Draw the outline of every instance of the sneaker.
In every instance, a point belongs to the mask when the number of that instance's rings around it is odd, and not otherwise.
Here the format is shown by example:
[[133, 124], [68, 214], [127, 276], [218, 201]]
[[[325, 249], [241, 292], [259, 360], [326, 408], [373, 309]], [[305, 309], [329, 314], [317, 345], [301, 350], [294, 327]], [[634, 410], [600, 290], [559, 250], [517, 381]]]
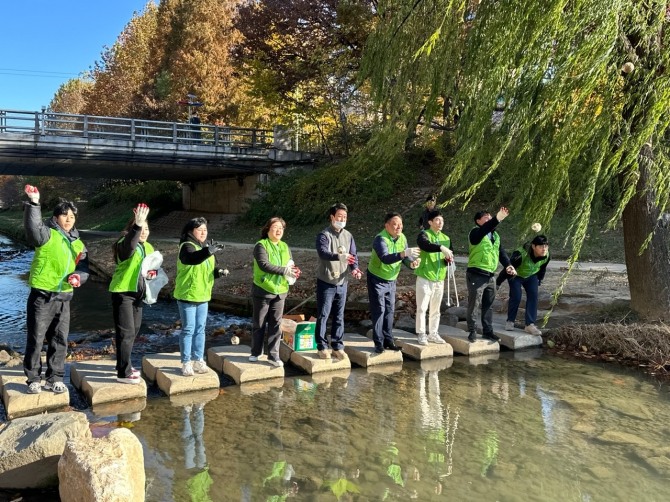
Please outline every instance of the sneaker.
[[496, 342], [500, 340], [500, 338], [492, 332], [487, 332], [482, 335], [483, 338], [486, 339]]
[[193, 366], [192, 362], [182, 363], [182, 367], [181, 371], [183, 376], [194, 376]]
[[426, 334], [419, 334], [418, 337], [418, 344], [423, 346], [428, 345], [428, 340]]
[[524, 331], [532, 335], [539, 336], [543, 335], [542, 334], [542, 333], [534, 324], [530, 324], [525, 327]]
[[141, 380], [140, 376], [131, 374], [130, 376], [124, 377], [117, 377], [117, 382], [125, 384], [139, 384]]
[[50, 390], [56, 394], [60, 394], [66, 392], [67, 389], [63, 382], [54, 382], [52, 383], [47, 381], [44, 386], [45, 391], [46, 390]]
[[203, 374], [208, 372], [208, 367], [204, 360], [198, 360], [193, 363], [193, 369], [195, 373]]
[[257, 362], [259, 360], [258, 356], [251, 355], [248, 359], [249, 362]]
[[506, 321], [505, 326], [505, 330], [508, 331], [514, 331], [515, 329], [515, 325], [514, 321]]
[[345, 352], [341, 349], [337, 349], [332, 351], [332, 356], [341, 361], [345, 359], [347, 357], [346, 356]]
[[470, 343], [474, 343], [476, 340], [476, 332], [474, 331], [470, 331], [468, 335], [468, 340]]
[[29, 384], [28, 387], [27, 393], [30, 394], [38, 394], [40, 393], [42, 389], [41, 382], [37, 381]]
[[428, 342], [434, 343], [437, 344], [443, 344], [447, 343], [438, 335], [436, 334], [432, 334], [428, 336]]
[[137, 375], [135, 376], [139, 377], [141, 376], [141, 371], [135, 368], [131, 368], [131, 376]]
[[279, 360], [275, 360], [268, 358], [268, 361], [272, 366], [277, 367], [279, 368], [284, 366], [284, 365], [283, 361]]
[[317, 354], [320, 359], [330, 359], [331, 357], [330, 353], [328, 351], [324, 350], [319, 350], [318, 349]]

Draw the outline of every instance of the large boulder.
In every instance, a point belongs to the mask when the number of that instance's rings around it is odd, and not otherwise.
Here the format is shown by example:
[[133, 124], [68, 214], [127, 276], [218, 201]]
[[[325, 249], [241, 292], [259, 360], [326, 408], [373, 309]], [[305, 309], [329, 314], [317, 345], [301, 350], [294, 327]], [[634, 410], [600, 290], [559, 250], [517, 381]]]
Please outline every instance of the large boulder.
[[57, 464], [68, 440], [91, 437], [88, 420], [82, 412], [62, 412], [15, 419], [0, 426], [0, 488], [18, 489], [23, 488], [38, 488], [56, 485], [58, 481], [57, 472]]
[[68, 441], [58, 464], [59, 492], [62, 502], [141, 502], [145, 500], [145, 477], [143, 453], [141, 444], [134, 434], [126, 428], [115, 429], [104, 438], [85, 438]]

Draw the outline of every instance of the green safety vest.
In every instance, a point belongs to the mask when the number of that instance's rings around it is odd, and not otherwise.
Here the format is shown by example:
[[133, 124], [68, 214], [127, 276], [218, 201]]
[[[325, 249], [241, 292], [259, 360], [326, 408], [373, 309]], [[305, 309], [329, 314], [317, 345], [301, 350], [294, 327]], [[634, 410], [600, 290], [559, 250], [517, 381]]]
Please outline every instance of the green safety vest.
[[[210, 256], [200, 264], [194, 265], [185, 265], [178, 258], [177, 263], [177, 275], [175, 281], [174, 297], [178, 300], [193, 302], [208, 302], [211, 298], [211, 294], [214, 282], [214, 271], [215, 261], [214, 256]], [[199, 245], [189, 241], [186, 241], [180, 244], [179, 251], [183, 245], [191, 245], [195, 247], [197, 252], [202, 249]]]
[[[392, 264], [387, 264], [383, 263], [373, 248], [368, 266], [368, 271], [374, 275], [384, 280], [391, 281], [396, 280], [399, 274], [402, 263], [402, 260]], [[376, 235], [382, 238], [386, 244], [389, 254], [399, 253], [403, 251], [407, 248], [407, 240], [402, 232], [395, 241], [385, 229]]]
[[468, 267], [477, 268], [492, 273], [494, 273], [497, 267], [499, 259], [500, 238], [497, 232], [493, 231], [492, 234], [494, 238], [493, 242], [487, 235], [476, 245], [469, 244], [469, 252]]
[[[137, 292], [138, 280], [141, 270], [142, 262], [147, 254], [151, 254], [154, 250], [151, 244], [146, 243], [139, 243], [129, 258], [123, 261], [118, 262], [109, 287], [109, 292]], [[120, 244], [125, 237], [122, 237], [116, 244]]]
[[[253, 281], [255, 285], [272, 294], [280, 294], [287, 293], [289, 289], [289, 285], [287, 280], [283, 275], [265, 272], [259, 266], [255, 258], [253, 264]], [[286, 267], [290, 258], [290, 254], [288, 246], [285, 242], [280, 241], [275, 245], [270, 239], [266, 238], [257, 242], [266, 250], [269, 261], [272, 265]]]
[[[415, 271], [416, 275], [433, 282], [445, 280], [447, 269], [442, 252], [428, 252], [421, 250], [420, 254], [421, 262]], [[435, 232], [431, 229], [423, 230], [430, 242], [448, 247], [450, 246], [450, 238], [445, 234], [441, 232]]]
[[531, 258], [529, 253], [530, 243], [527, 250], [526, 245], [516, 250], [520, 252], [522, 259], [520, 266], [516, 270], [518, 276], [525, 279], [535, 274], [537, 274], [542, 266], [549, 261], [549, 253], [547, 253], [547, 256], [540, 260], [535, 263]]
[[85, 249], [83, 242], [79, 239], [71, 241], [62, 233], [50, 227], [50, 236], [45, 244], [36, 248], [29, 276], [29, 285], [33, 288], [51, 292], [72, 292], [73, 288], [67, 281], [68, 276], [74, 272], [80, 255]]

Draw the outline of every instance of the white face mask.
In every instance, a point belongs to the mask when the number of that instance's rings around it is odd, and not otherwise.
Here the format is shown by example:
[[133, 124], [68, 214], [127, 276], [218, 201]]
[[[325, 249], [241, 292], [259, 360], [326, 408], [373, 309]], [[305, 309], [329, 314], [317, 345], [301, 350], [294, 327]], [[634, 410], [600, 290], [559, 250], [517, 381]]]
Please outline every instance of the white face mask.
[[346, 222], [342, 221], [334, 221], [333, 224], [334, 227], [341, 230], [342, 229], [344, 229], [346, 225]]

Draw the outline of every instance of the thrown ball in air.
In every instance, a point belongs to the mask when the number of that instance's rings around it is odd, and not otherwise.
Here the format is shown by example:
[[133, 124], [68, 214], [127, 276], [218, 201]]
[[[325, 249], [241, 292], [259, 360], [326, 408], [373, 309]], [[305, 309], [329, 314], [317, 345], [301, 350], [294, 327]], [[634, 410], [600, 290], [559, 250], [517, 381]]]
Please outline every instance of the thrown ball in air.
[[633, 63], [631, 62], [625, 62], [622, 67], [622, 71], [627, 74], [631, 73], [634, 69], [635, 67]]
[[539, 232], [542, 230], [542, 226], [541, 224], [536, 222], [532, 224], [531, 229], [534, 232]]
[[234, 345], [239, 345], [240, 340], [238, 336], [234, 335], [231, 338], [231, 344]]

